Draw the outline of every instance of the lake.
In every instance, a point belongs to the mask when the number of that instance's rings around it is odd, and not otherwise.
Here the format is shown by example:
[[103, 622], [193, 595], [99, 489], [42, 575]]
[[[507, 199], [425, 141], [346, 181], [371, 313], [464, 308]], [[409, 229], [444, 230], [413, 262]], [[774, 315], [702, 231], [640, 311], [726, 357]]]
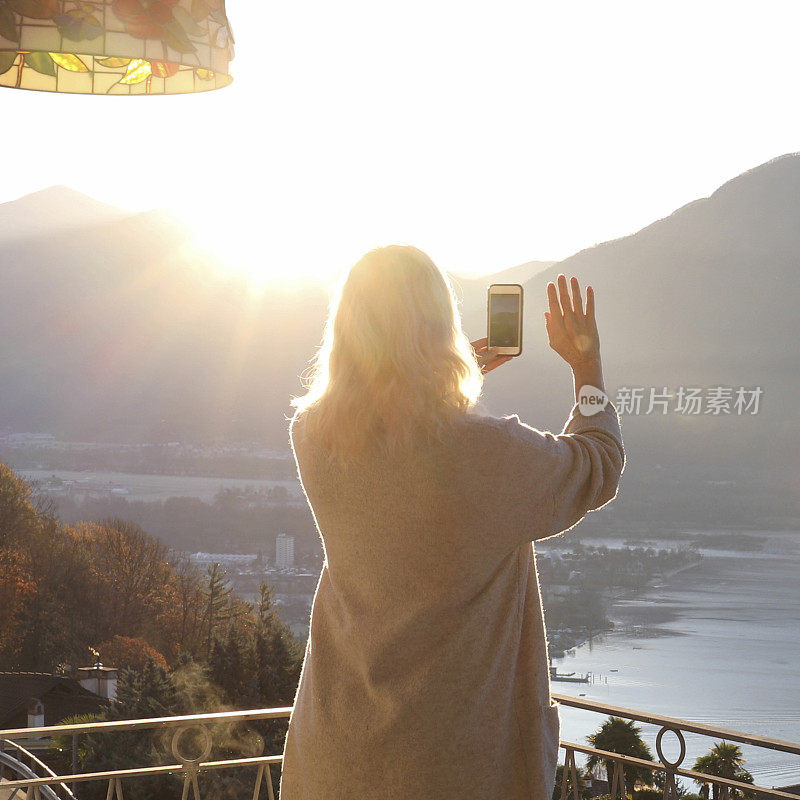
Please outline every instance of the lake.
[[[552, 682], [553, 692], [685, 719], [762, 736], [800, 742], [800, 532], [745, 531], [768, 538], [764, 552], [734, 552], [700, 548], [705, 560], [698, 566], [667, 578], [659, 587], [616, 602], [610, 616], [619, 629], [592, 639], [561, 659], [552, 660], [559, 672], [594, 673], [592, 684]], [[741, 745], [747, 767], [758, 785], [770, 787], [800, 783], [800, 757]], [[580, 743], [604, 721], [604, 716], [562, 706], [562, 739]], [[688, 734], [684, 767], [691, 768], [695, 758], [713, 746], [715, 739]], [[668, 759], [676, 758], [679, 748], [673, 734], [664, 735], [664, 752]], [[643, 725], [643, 734], [655, 758], [655, 726]], [[591, 540], [586, 544], [623, 547], [623, 540]], [[674, 547], [677, 543], [655, 540], [654, 547]]]

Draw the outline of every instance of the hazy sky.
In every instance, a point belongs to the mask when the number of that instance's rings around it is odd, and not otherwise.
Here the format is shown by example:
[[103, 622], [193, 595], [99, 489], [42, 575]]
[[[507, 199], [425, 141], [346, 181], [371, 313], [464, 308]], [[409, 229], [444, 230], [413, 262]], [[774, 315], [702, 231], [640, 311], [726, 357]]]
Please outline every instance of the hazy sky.
[[137, 209], [170, 205], [199, 228], [205, 239], [250, 268], [291, 273], [336, 270], [376, 243], [409, 242], [425, 249], [446, 269], [488, 272], [531, 260], [559, 259], [592, 244], [629, 233], [710, 191], [737, 173], [797, 148], [797, 33], [800, 28], [800, 4], [793, 2], [563, 2], [319, 1], [228, 0], [237, 51], [230, 89], [188, 97], [83, 97], [0, 89], [4, 152], [0, 202], [55, 184], [66, 184], [105, 201]]

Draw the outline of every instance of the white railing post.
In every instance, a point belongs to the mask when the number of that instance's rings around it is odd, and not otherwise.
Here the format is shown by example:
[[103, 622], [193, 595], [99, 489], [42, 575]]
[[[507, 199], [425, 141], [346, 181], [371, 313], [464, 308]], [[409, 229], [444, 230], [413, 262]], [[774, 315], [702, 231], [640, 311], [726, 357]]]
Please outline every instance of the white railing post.
[[[71, 739], [71, 748], [72, 750], [71, 755], [72, 771], [74, 775], [79, 772], [78, 748], [78, 734], [73, 732]], [[76, 784], [73, 782], [70, 787], [73, 796], [76, 796]]]
[[612, 779], [612, 786], [610, 790], [610, 795], [613, 800], [625, 800], [626, 796], [625, 776], [623, 766], [621, 760], [615, 760]]
[[259, 800], [261, 786], [263, 781], [266, 780], [268, 796], [268, 800], [274, 800], [274, 791], [272, 785], [270, 764], [262, 764], [259, 768], [256, 779], [254, 789], [253, 800]]

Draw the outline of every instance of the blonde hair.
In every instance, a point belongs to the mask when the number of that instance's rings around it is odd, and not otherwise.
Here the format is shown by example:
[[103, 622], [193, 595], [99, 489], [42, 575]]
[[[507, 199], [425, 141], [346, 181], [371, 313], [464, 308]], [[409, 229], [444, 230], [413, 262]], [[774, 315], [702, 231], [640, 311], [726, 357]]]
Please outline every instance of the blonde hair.
[[468, 411], [475, 403], [482, 389], [483, 377], [470, 344], [462, 330], [460, 316], [450, 281], [426, 254], [414, 247], [393, 245], [368, 251], [348, 272], [335, 293], [327, 319], [322, 346], [315, 356], [306, 395], [293, 399], [296, 419], [303, 414], [306, 437], [341, 462], [359, 461], [372, 447], [393, 454], [424, 437], [440, 437], [455, 413]]

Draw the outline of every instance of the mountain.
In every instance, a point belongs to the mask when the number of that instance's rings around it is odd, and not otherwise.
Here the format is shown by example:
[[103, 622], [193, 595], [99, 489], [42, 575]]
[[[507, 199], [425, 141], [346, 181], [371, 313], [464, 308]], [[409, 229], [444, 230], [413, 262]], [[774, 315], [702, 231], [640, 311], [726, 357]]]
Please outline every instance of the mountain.
[[67, 187], [61, 186], [54, 186], [25, 196], [17, 200], [0, 204], [0, 240], [46, 235], [70, 229], [79, 229], [124, 218], [129, 212], [103, 203]]
[[[576, 275], [596, 288], [598, 314], [607, 378], [614, 386], [670, 388], [687, 387], [762, 387], [760, 412], [754, 416], [677, 415], [629, 417], [630, 441], [647, 443], [647, 453], [662, 452], [664, 461], [680, 461], [686, 452], [709, 465], [728, 459], [755, 466], [780, 465], [780, 469], [797, 467], [798, 424], [798, 337], [800, 326], [800, 153], [772, 160], [725, 183], [709, 197], [691, 203], [633, 235], [587, 249], [535, 276], [526, 285], [530, 324], [539, 325], [545, 305], [545, 286], [559, 274]], [[529, 337], [531, 360], [545, 360], [546, 342], [541, 334]]]
[[[125, 214], [59, 188], [0, 206], [0, 429], [45, 430], [70, 439], [132, 441], [220, 437], [258, 439], [282, 446], [289, 397], [302, 391], [299, 377], [318, 345], [328, 302], [327, 287], [311, 281], [289, 287], [274, 285], [259, 298], [245, 282], [192, 252], [190, 232], [161, 212]], [[621, 387], [664, 388], [762, 387], [761, 407], [757, 415], [624, 414], [623, 424], [632, 472], [645, 470], [655, 485], [683, 476], [701, 486], [731, 473], [735, 481], [758, 475], [766, 491], [798, 471], [800, 370], [797, 355], [800, 247], [800, 154], [789, 154], [755, 168], [632, 235], [592, 247], [558, 263], [534, 262], [480, 279], [455, 278], [467, 332], [472, 339], [485, 335], [486, 286], [492, 282], [524, 282], [526, 315], [523, 356], [488, 377], [482, 405], [494, 414], [516, 412], [539, 428], [560, 429], [571, 403], [570, 373], [547, 346], [543, 317], [546, 284], [561, 271], [595, 287], [607, 385], [612, 398]], [[45, 218], [60, 218], [82, 225], [60, 224], [43, 236]], [[38, 220], [36, 229], [23, 235], [25, 218]]]
[[[539, 428], [561, 430], [572, 391], [569, 372], [548, 347], [543, 319], [547, 283], [563, 272], [595, 287], [607, 390], [613, 400], [621, 389], [641, 389], [645, 400], [638, 414], [622, 413], [622, 424], [629, 465], [624, 480], [628, 488], [610, 511], [614, 518], [663, 520], [665, 524], [797, 527], [800, 522], [800, 358], [797, 347], [800, 320], [800, 153], [778, 157], [728, 181], [711, 195], [688, 204], [634, 234], [589, 248], [532, 276], [525, 284], [524, 356], [487, 377], [483, 403], [491, 413], [516, 413]], [[700, 389], [707, 398], [717, 387], [762, 389], [758, 414], [681, 414], [675, 410], [679, 387]], [[466, 330], [476, 334], [485, 328], [484, 286], [464, 286], [464, 322]], [[668, 413], [645, 413], [650, 389], [669, 392]]]
[[[193, 233], [162, 210], [133, 214], [108, 206], [64, 187], [54, 187], [0, 206], [0, 277], [4, 290], [0, 296], [0, 429], [46, 431], [64, 439], [94, 441], [164, 441], [218, 438], [263, 440], [275, 445], [286, 445], [284, 417], [290, 412], [289, 396], [303, 392], [298, 375], [307, 367], [319, 342], [329, 299], [328, 285], [311, 279], [291, 285], [274, 283], [259, 297], [245, 281], [193, 247]], [[520, 280], [538, 269], [536, 261], [506, 272]]]
[[[0, 429], [49, 431], [61, 438], [90, 441], [160, 441], [223, 438], [266, 439], [285, 444], [281, 421], [289, 393], [296, 388], [299, 354], [312, 354], [327, 303], [327, 292], [319, 285], [276, 288], [257, 299], [243, 278], [232, 275], [194, 249], [190, 231], [162, 211], [120, 215], [78, 198], [86, 213], [80, 227], [62, 226], [44, 235], [0, 237], [0, 272], [3, 288], [0, 298]], [[12, 212], [42, 202], [51, 214], [61, 199], [75, 204], [76, 198], [56, 189], [10, 204]]]
[[464, 280], [469, 281], [473, 281], [477, 280], [484, 281], [486, 277], [491, 277], [491, 282], [496, 283], [518, 283], [522, 284], [528, 281], [535, 275], [558, 263], [554, 261], [529, 261], [517, 266], [513, 267], [485, 276], [466, 275], [459, 273], [452, 273], [450, 277], [458, 281]]

